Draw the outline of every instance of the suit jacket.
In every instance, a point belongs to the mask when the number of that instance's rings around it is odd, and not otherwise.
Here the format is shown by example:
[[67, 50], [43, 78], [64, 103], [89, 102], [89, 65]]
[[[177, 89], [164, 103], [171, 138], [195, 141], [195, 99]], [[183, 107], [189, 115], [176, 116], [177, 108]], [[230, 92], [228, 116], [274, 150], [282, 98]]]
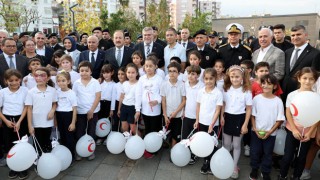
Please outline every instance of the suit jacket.
[[[284, 52], [280, 49], [271, 44], [271, 46], [266, 53], [262, 61], [270, 63], [269, 64], [270, 68], [269, 70], [270, 74], [273, 74], [278, 80], [282, 80], [283, 76], [284, 76], [285, 60], [285, 56]], [[261, 49], [260, 48], [255, 51], [254, 52], [252, 56], [252, 61], [255, 63], [253, 64], [257, 64], [257, 60]]]
[[[101, 69], [103, 65], [104, 61], [105, 53], [104, 51], [99, 49], [98, 52], [98, 53], [97, 57], [95, 61], [96, 61], [92, 71], [92, 77], [96, 79], [98, 79], [100, 76]], [[91, 57], [89, 57], [90, 50], [87, 50], [80, 53], [79, 61], [79, 63], [80, 65], [80, 62], [85, 61], [89, 61]]]
[[[213, 67], [216, 60], [217, 58], [218, 60], [218, 55], [216, 51], [217, 50], [212, 49], [209, 45], [205, 44], [203, 51], [198, 51], [198, 50], [197, 46], [193, 47], [195, 48], [188, 49], [187, 53], [187, 57], [192, 50], [196, 50], [197, 51], [201, 54], [201, 60], [200, 64], [199, 64], [202, 69], [211, 68]], [[187, 66], [191, 65], [190, 64], [188, 60], [187, 62]]]
[[298, 88], [298, 83], [294, 77], [298, 70], [300, 70], [305, 67], [311, 67], [315, 68], [319, 73], [320, 69], [320, 51], [316, 49], [309, 44], [307, 46], [298, 58], [292, 69], [290, 71], [290, 62], [292, 54], [294, 50], [294, 47], [289, 49], [285, 52], [285, 71], [284, 78], [282, 84], [283, 95], [282, 98], [285, 102], [287, 95]]
[[50, 64], [51, 61], [53, 56], [54, 51], [55, 50], [50, 47], [47, 47], [46, 45], [45, 50], [45, 54], [44, 65], [42, 65], [46, 67], [49, 63]]
[[[164, 48], [163, 46], [159, 44], [154, 42], [153, 45], [151, 52], [155, 53], [158, 59], [159, 59], [158, 66], [160, 68], [162, 68], [164, 65]], [[139, 50], [142, 54], [144, 59], [146, 59], [145, 54], [144, 42], [143, 42], [136, 44], [134, 48], [134, 50]]]
[[58, 44], [60, 43], [57, 43], [54, 47], [54, 49], [53, 47], [54, 52], [60, 49], [63, 50], [64, 50], [66, 49]]
[[[27, 61], [26, 57], [19, 55], [15, 55], [16, 63], [16, 69], [19, 70], [23, 77], [27, 75], [28, 73], [28, 59]], [[5, 71], [8, 69], [9, 69], [9, 65], [7, 63], [3, 54], [1, 54], [0, 57], [0, 84], [2, 88], [6, 87], [5, 82], [4, 84], [4, 79], [3, 79]]]
[[[186, 45], [187, 45], [186, 50], [187, 51], [190, 49], [194, 48], [195, 46], [196, 48], [196, 44], [193, 43], [189, 41], [188, 42]], [[183, 45], [180, 41], [179, 44]]]

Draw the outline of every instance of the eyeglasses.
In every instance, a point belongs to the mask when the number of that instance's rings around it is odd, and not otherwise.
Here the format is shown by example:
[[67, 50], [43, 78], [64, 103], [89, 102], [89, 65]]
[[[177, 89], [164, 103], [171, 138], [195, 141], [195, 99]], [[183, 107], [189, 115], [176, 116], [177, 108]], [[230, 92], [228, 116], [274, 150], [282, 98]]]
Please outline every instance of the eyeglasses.
[[16, 48], [16, 45], [7, 45], [4, 47], [9, 48]]

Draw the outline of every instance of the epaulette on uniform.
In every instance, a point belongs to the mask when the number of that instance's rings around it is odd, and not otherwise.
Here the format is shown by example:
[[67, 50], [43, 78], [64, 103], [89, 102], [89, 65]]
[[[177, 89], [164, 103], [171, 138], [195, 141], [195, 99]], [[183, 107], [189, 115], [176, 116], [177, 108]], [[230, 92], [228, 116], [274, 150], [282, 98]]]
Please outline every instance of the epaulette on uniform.
[[251, 48], [249, 46], [245, 45], [243, 45], [243, 46], [251, 52]]
[[219, 45], [219, 48], [221, 48], [229, 44], [227, 43], [226, 43], [222, 45]]

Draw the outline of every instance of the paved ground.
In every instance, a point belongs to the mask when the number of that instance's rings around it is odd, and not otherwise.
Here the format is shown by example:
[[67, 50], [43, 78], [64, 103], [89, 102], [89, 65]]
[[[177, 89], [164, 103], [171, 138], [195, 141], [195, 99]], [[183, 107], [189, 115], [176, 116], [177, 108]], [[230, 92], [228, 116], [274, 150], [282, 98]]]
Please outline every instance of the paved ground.
[[[199, 171], [203, 161], [201, 158], [196, 164], [180, 168], [169, 162], [169, 149], [163, 149], [152, 159], [147, 160], [143, 158], [136, 161], [128, 159], [125, 154], [115, 155], [109, 153], [105, 146], [98, 146], [96, 150], [96, 159], [92, 161], [83, 160], [75, 163], [74, 166], [60, 173], [55, 179], [72, 180], [111, 180], [116, 179], [123, 180], [127, 179], [132, 180], [150, 180], [154, 179], [159, 180], [195, 180], [218, 179], [211, 175], [202, 175]], [[249, 158], [242, 156], [239, 163], [240, 167], [240, 176], [239, 180], [247, 180], [251, 169], [249, 165]], [[317, 157], [313, 166], [312, 173], [313, 179], [320, 179], [320, 161]], [[0, 180], [8, 179], [7, 176], [9, 171], [7, 167], [0, 167]], [[31, 168], [29, 171], [30, 175], [28, 179], [38, 180], [41, 179]], [[273, 170], [272, 173], [272, 180], [276, 180], [276, 177], [279, 171]]]

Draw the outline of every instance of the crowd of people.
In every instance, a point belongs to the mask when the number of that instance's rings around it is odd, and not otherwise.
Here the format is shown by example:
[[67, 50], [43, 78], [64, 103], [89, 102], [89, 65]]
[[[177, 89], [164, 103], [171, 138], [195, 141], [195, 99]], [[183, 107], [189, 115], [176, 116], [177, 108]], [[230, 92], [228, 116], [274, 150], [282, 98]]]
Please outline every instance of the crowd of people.
[[[95, 139], [97, 146], [105, 143], [106, 138], [97, 137], [95, 132], [97, 121], [102, 118], [109, 118], [112, 123], [112, 130], [137, 134], [142, 137], [151, 132], [159, 132], [164, 125], [170, 131], [167, 146], [172, 147], [181, 140], [188, 138], [191, 132], [203, 131], [212, 134], [220, 134], [221, 128], [222, 145], [232, 154], [234, 162], [234, 171], [231, 178], [238, 179], [240, 171], [238, 165], [243, 141], [244, 155], [250, 157], [251, 173], [247, 175], [253, 180], [258, 179], [259, 170], [264, 180], [269, 180], [272, 167], [281, 170], [277, 179], [311, 179], [310, 169], [317, 152], [320, 148], [320, 130], [319, 123], [307, 128], [302, 127], [292, 115], [290, 111], [290, 104], [296, 95], [304, 91], [312, 91], [320, 93], [320, 51], [308, 44], [308, 34], [304, 26], [298, 25], [291, 28], [290, 41], [285, 40], [285, 26], [281, 24], [260, 27], [257, 39], [249, 38], [245, 43], [241, 40], [244, 27], [237, 23], [232, 23], [226, 27], [228, 37], [222, 38], [214, 31], [208, 32], [202, 28], [191, 36], [187, 27], [177, 32], [173, 27], [165, 30], [165, 41], [159, 40], [157, 27], [145, 27], [134, 45], [129, 31], [117, 30], [111, 35], [108, 29], [97, 27], [92, 30], [91, 35], [84, 33], [79, 36], [75, 31], [63, 38], [60, 46], [57, 33], [53, 33], [48, 36], [41, 32], [36, 32], [31, 35], [24, 33], [10, 38], [5, 30], [0, 30], [1, 53], [0, 58], [0, 107], [1, 131], [0, 166], [6, 166], [6, 154], [18, 139], [16, 131], [22, 136], [28, 134], [36, 137], [43, 152], [48, 152], [52, 150], [50, 137], [53, 129], [57, 128], [60, 133], [60, 143], [65, 146], [72, 152], [73, 160], [79, 161], [83, 158], [76, 153], [75, 144], [86, 132]], [[286, 129], [285, 155], [280, 156], [273, 153], [277, 131], [281, 127]], [[199, 173], [210, 174], [210, 160], [217, 148], [205, 159]], [[28, 178], [28, 171], [17, 172], [10, 170], [8, 177], [23, 179]], [[144, 157], [150, 159], [157, 154], [144, 151]], [[189, 164], [194, 164], [199, 158], [192, 154]], [[287, 174], [292, 163], [294, 168], [292, 176]], [[94, 152], [87, 160], [95, 159]], [[137, 127], [144, 123], [144, 128]]]

